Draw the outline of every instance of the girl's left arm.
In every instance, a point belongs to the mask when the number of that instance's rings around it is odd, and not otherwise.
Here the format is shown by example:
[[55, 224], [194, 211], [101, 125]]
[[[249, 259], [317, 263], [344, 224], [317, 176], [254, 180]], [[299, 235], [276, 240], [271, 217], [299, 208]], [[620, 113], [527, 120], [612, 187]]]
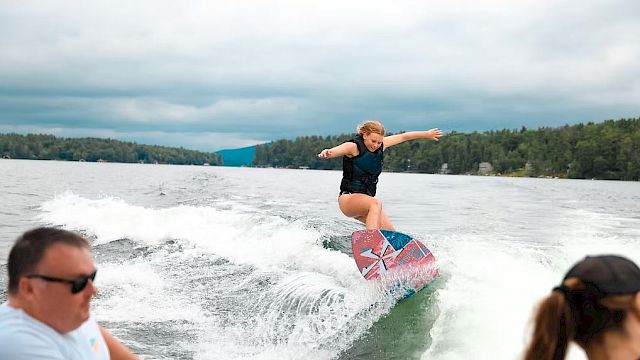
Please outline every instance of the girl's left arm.
[[424, 138], [428, 139], [432, 139], [437, 142], [442, 135], [442, 131], [438, 128], [434, 128], [426, 131], [415, 131], [398, 134], [384, 137], [383, 142], [385, 149], [394, 145], [400, 144], [405, 141]]

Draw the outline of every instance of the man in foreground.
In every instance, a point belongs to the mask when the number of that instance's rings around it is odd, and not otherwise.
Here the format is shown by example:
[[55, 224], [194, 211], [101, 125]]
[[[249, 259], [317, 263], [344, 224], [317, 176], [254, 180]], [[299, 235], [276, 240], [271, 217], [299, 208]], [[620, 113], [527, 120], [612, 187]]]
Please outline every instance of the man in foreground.
[[9, 278], [8, 293], [8, 301], [0, 306], [0, 359], [20, 360], [25, 359], [137, 359], [128, 349], [97, 323], [90, 314], [90, 300], [96, 293], [94, 282], [97, 270], [94, 265], [87, 240], [75, 233], [59, 229], [42, 227], [28, 231], [17, 239], [9, 254], [8, 267]]

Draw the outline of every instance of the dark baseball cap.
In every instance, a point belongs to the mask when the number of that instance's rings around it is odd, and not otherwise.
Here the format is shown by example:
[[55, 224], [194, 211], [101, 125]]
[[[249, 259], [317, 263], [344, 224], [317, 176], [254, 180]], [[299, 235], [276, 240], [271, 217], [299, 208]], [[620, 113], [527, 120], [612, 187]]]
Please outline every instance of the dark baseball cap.
[[574, 277], [578, 278], [584, 283], [595, 287], [602, 296], [622, 295], [640, 292], [640, 269], [635, 263], [628, 259], [617, 255], [600, 255], [596, 256], [588, 256], [576, 264], [568, 271], [563, 280]]

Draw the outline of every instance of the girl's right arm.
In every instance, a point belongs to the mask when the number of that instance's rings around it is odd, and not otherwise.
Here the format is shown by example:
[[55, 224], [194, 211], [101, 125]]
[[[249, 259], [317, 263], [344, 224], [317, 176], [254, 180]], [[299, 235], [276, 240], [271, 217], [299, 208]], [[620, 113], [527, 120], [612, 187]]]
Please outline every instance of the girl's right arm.
[[318, 155], [319, 158], [324, 159], [328, 159], [346, 155], [349, 156], [357, 156], [358, 154], [357, 145], [353, 142], [347, 142], [329, 149], [325, 149], [321, 151]]

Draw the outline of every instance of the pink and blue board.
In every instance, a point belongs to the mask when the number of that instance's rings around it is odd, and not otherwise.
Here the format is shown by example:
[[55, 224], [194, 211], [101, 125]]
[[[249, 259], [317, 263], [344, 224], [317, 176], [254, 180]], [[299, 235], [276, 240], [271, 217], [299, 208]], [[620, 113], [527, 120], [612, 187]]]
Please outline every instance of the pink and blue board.
[[403, 233], [385, 230], [361, 230], [352, 233], [352, 244], [353, 256], [357, 266], [363, 277], [368, 280], [388, 278], [404, 280], [403, 285], [407, 291], [403, 298], [407, 298], [423, 288], [439, 274], [435, 262], [435, 257], [421, 242]]

